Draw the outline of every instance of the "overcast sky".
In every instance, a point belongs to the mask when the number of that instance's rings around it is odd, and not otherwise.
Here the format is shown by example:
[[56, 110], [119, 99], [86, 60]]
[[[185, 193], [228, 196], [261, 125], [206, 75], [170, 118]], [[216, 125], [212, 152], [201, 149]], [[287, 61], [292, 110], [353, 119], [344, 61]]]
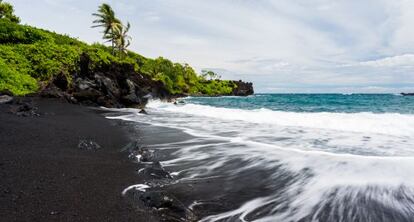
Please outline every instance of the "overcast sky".
[[24, 23], [65, 33], [91, 43], [101, 41], [100, 30], [90, 28], [93, 19], [91, 15], [102, 2], [111, 4], [121, 20], [130, 21], [132, 26], [130, 35], [134, 38], [131, 49], [149, 57], [163, 56], [177, 62], [190, 64], [198, 71], [205, 68], [215, 70], [225, 78], [246, 80], [254, 83], [257, 92], [387, 92], [414, 91], [414, 0], [107, 0], [6, 0], [14, 5], [17, 13]]

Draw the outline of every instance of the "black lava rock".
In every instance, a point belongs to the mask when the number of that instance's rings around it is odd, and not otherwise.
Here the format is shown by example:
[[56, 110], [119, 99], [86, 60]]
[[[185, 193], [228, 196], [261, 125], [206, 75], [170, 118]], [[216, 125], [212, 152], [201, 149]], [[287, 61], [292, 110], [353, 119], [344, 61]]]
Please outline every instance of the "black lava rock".
[[148, 115], [147, 111], [144, 109], [142, 109], [138, 112], [141, 114], [143, 114]]
[[27, 117], [33, 116], [35, 117], [40, 116], [40, 114], [36, 112], [38, 108], [36, 106], [35, 107], [31, 101], [23, 101], [19, 99], [17, 100], [13, 100], [8, 103], [11, 104], [10, 111], [10, 112], [18, 116]]
[[146, 179], [173, 179], [169, 172], [168, 172], [161, 166], [160, 162], [154, 162], [154, 163], [145, 167], [142, 171], [143, 174]]
[[7, 95], [4, 95], [0, 96], [0, 104], [7, 104], [12, 102], [13, 101], [13, 97]]
[[79, 149], [84, 150], [92, 151], [96, 151], [102, 148], [101, 147], [98, 143], [97, 143], [91, 140], [80, 140], [78, 146]]

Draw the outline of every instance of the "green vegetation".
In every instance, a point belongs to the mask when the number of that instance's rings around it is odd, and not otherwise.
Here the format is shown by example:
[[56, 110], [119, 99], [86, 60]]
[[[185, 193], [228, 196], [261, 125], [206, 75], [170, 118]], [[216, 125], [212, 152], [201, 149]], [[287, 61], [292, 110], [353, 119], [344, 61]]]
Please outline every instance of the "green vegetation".
[[127, 48], [130, 46], [131, 40], [132, 39], [128, 34], [130, 27], [131, 27], [129, 21], [127, 25], [128, 26], [123, 26], [118, 30], [115, 32], [111, 38], [114, 40], [115, 44], [116, 47], [120, 56], [121, 57], [125, 56], [128, 53]]
[[201, 76], [206, 79], [209, 78], [211, 80], [216, 80], [221, 79], [221, 76], [220, 76], [214, 72], [210, 70], [202, 70], [202, 72]]
[[21, 19], [14, 14], [14, 9], [12, 5], [8, 3], [4, 2], [2, 1], [4, 0], [0, 0], [0, 19], [6, 19], [12, 22], [19, 23]]
[[[162, 82], [171, 94], [212, 95], [221, 95], [230, 94], [235, 86], [232, 82], [217, 79], [217, 75], [199, 75], [187, 64], [174, 63], [167, 59], [161, 57], [154, 59], [147, 58], [125, 49], [129, 44], [128, 32], [130, 25], [117, 27], [111, 23], [119, 20], [109, 13], [109, 17], [100, 13], [111, 7], [100, 10], [96, 15], [100, 18], [94, 22], [105, 28], [104, 33], [113, 37], [111, 48], [101, 44], [95, 44], [89, 45], [71, 37], [17, 23], [13, 16], [13, 10], [6, 12], [0, 11], [0, 91], [8, 90], [17, 95], [23, 95], [35, 92], [39, 90], [56, 76], [61, 74], [65, 75], [71, 84], [73, 74], [79, 71], [79, 62], [82, 54], [89, 54], [92, 69], [97, 69], [104, 66], [120, 64], [132, 65], [137, 74], [147, 75], [154, 79]], [[0, 1], [0, 6], [7, 4]], [[113, 35], [122, 35], [116, 38]]]
[[38, 88], [37, 81], [29, 75], [25, 73], [21, 72], [9, 67], [4, 60], [0, 59], [0, 89], [4, 90], [6, 89], [16, 95], [23, 95], [36, 91]]

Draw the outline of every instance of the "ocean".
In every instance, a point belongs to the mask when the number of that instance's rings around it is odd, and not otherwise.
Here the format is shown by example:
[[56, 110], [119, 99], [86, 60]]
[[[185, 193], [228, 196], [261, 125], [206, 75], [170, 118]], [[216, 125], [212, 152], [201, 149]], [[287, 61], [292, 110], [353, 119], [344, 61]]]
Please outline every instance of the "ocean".
[[[164, 167], [172, 173], [179, 183], [190, 183], [192, 188], [188, 190], [187, 202], [190, 208], [196, 212], [202, 212], [201, 221], [317, 221], [414, 221], [414, 97], [385, 94], [257, 94], [249, 97], [190, 97], [181, 99], [177, 105], [152, 100], [148, 105], [147, 110], [151, 115], [143, 115], [132, 109], [117, 118], [146, 124], [150, 126], [165, 127], [177, 130], [189, 136], [184, 139], [150, 143], [152, 147], [167, 151], [170, 157], [161, 162]], [[208, 192], [200, 191], [201, 185], [210, 187]], [[161, 137], [168, 137], [168, 132], [157, 135]]]

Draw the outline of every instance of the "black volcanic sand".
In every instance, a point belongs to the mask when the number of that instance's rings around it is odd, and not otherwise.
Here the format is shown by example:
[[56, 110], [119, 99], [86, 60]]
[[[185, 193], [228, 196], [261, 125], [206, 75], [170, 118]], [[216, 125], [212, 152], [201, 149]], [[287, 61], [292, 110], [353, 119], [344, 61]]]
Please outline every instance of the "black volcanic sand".
[[[128, 154], [119, 152], [129, 141], [124, 130], [118, 126], [119, 122], [107, 120], [93, 109], [64, 103], [48, 99], [30, 99], [38, 108], [37, 112], [40, 116], [23, 117], [10, 113], [10, 105], [0, 104], [0, 221], [159, 221], [160, 219], [146, 210], [132, 204], [121, 195], [123, 189], [133, 184], [143, 183], [142, 179], [138, 178], [136, 171], [138, 166], [127, 158]], [[91, 140], [97, 143], [101, 148], [96, 150], [78, 149], [79, 140]]]

